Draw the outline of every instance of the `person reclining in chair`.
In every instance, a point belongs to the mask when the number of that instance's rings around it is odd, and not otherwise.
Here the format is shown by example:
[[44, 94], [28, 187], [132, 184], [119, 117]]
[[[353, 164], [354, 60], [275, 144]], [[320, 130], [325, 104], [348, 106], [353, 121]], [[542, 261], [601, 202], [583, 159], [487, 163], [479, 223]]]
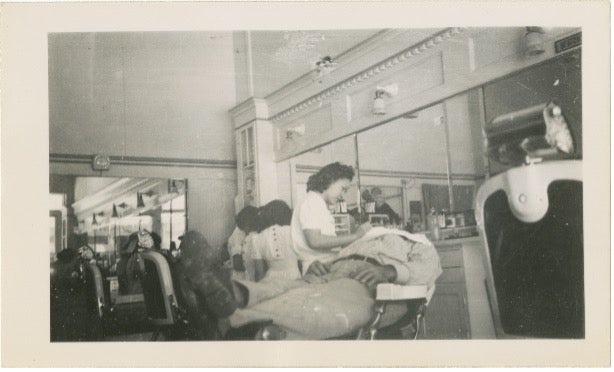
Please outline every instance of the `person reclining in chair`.
[[[182, 291], [190, 297], [198, 300], [209, 315], [209, 321], [212, 317], [223, 320], [219, 324], [234, 328], [258, 321], [271, 321], [285, 333], [287, 339], [324, 339], [344, 336], [357, 331], [372, 319], [376, 284], [387, 282], [410, 285], [425, 285], [430, 289], [441, 272], [439, 257], [433, 245], [423, 235], [413, 235], [400, 231], [374, 227], [367, 235], [340, 251], [333, 260], [325, 264], [327, 273], [319, 276], [308, 273], [301, 279], [254, 282], [230, 279], [230, 275], [222, 269], [219, 261], [202, 234], [192, 230], [185, 234], [181, 244], [181, 259], [179, 269]], [[405, 313], [406, 306], [388, 306], [388, 320], [382, 320], [382, 326], [391, 324]]]

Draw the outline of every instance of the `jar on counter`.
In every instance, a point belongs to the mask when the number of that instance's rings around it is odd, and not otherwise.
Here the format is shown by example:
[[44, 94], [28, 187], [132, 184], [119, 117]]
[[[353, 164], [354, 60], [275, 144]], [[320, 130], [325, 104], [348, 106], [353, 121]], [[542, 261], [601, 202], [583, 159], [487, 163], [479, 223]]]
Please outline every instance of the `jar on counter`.
[[465, 223], [464, 212], [460, 212], [455, 214], [455, 222], [457, 227], [464, 227], [465, 225]]
[[456, 227], [456, 221], [455, 214], [451, 213], [449, 213], [445, 215], [445, 219], [446, 225], [447, 228], [451, 228]]
[[437, 219], [439, 227], [440, 228], [445, 228], [446, 226], [446, 216], [444, 211], [442, 211], [437, 215]]

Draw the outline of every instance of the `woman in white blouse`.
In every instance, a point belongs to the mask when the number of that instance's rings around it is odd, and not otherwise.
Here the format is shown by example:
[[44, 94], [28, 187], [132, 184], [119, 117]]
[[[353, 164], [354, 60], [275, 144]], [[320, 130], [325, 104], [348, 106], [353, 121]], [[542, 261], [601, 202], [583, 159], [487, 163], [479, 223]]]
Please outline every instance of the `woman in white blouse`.
[[347, 246], [365, 235], [371, 227], [368, 223], [361, 225], [351, 234], [340, 236], [336, 235], [334, 218], [329, 209], [347, 190], [354, 176], [353, 167], [335, 162], [325, 166], [316, 173], [310, 176], [307, 182], [307, 195], [299, 206], [294, 212], [291, 223], [294, 249], [302, 263], [303, 274], [312, 274], [316, 276], [324, 276], [329, 270], [329, 264], [336, 256], [335, 248]]
[[298, 266], [298, 258], [292, 247], [293, 243], [292, 240], [290, 224], [292, 212], [288, 205], [283, 200], [274, 200], [262, 207], [260, 211], [259, 217], [262, 224], [260, 233], [253, 236], [251, 241], [252, 249], [252, 259], [254, 260], [255, 274], [255, 280], [292, 280], [301, 278], [301, 274]]

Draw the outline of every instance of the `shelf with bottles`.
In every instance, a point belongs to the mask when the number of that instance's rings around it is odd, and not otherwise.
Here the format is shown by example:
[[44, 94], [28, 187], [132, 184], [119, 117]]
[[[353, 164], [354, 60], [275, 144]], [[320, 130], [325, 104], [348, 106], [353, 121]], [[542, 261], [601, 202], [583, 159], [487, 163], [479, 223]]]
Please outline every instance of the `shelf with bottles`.
[[335, 223], [335, 231], [337, 235], [347, 235], [351, 233], [351, 225], [350, 218], [349, 214], [345, 213], [346, 214], [333, 214], [334, 219]]

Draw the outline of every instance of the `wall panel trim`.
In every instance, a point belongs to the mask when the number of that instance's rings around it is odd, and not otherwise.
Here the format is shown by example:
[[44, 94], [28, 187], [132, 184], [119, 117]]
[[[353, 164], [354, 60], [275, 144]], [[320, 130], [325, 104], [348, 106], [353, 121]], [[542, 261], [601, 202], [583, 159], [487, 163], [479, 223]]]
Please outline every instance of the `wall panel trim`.
[[[236, 161], [232, 160], [204, 159], [182, 158], [145, 157], [126, 156], [110, 156], [111, 166], [116, 165], [151, 166], [181, 167], [210, 168], [236, 169]], [[49, 154], [49, 163], [68, 163], [81, 164], [85, 163], [90, 164], [93, 159], [93, 155], [83, 154], [70, 154], [53, 153]]]

